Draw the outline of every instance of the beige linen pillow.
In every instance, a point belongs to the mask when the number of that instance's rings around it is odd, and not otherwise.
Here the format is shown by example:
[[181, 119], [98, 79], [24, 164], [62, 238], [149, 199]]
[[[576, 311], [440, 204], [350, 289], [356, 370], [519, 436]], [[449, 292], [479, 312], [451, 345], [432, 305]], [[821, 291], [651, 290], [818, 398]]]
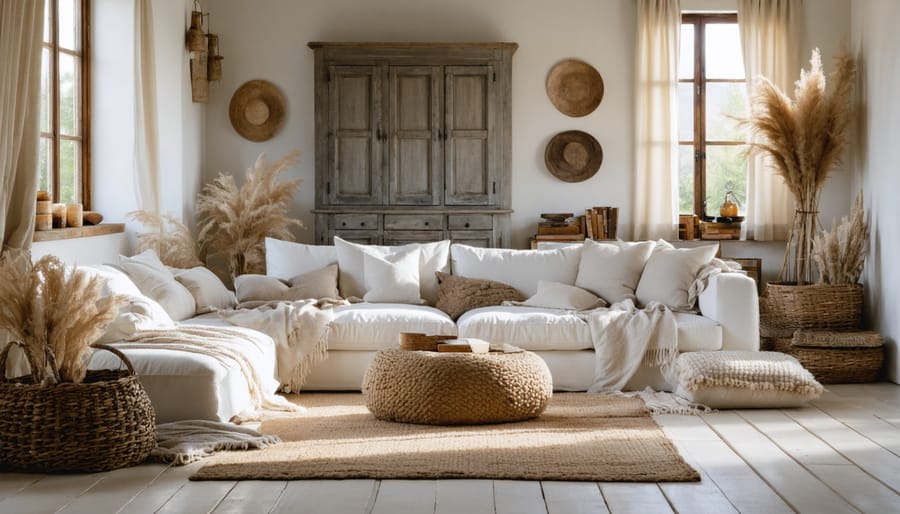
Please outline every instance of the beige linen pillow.
[[179, 283], [186, 287], [193, 297], [196, 305], [196, 315], [234, 307], [236, 303], [236, 298], [234, 293], [226, 288], [220, 279], [210, 270], [201, 266], [189, 269], [175, 271], [175, 278]]
[[516, 305], [548, 308], [553, 309], [584, 310], [608, 306], [605, 300], [579, 287], [557, 282], [539, 280], [537, 293], [523, 302], [509, 302]]
[[120, 256], [120, 266], [144, 295], [159, 303], [173, 320], [180, 321], [194, 316], [196, 309], [196, 303], [190, 291], [177, 281], [172, 273], [160, 260], [154, 251], [148, 250], [132, 257]]
[[656, 244], [652, 241], [634, 242], [613, 241], [600, 243], [589, 239], [584, 242], [575, 285], [598, 295], [611, 304], [627, 299], [635, 299], [635, 291], [640, 280], [643, 269]]
[[269, 301], [283, 300], [292, 301], [313, 298], [339, 298], [337, 287], [338, 267], [335, 263], [321, 269], [302, 274], [286, 282], [273, 276], [248, 274], [239, 276], [235, 279], [235, 286], [238, 302]]
[[484, 279], [475, 279], [438, 272], [436, 276], [439, 282], [437, 308], [445, 312], [454, 320], [466, 312], [475, 308], [500, 305], [505, 301], [524, 301], [525, 297], [517, 290], [511, 286], [503, 283]]
[[636, 291], [636, 296], [639, 303], [645, 305], [653, 301], [661, 303], [673, 310], [685, 311], [692, 310], [694, 306], [689, 300], [690, 296], [689, 291], [699, 271], [713, 259], [718, 250], [718, 244], [688, 248], [676, 248], [664, 240], [659, 240], [645, 266]]

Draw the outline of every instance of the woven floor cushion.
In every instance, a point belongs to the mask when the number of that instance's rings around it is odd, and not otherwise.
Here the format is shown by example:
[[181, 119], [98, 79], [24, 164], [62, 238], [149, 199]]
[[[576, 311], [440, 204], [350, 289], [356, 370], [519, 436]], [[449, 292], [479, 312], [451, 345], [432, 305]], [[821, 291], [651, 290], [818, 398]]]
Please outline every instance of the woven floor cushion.
[[536, 417], [545, 409], [552, 394], [552, 378], [546, 363], [538, 356], [530, 352], [506, 353], [493, 352], [487, 354], [408, 351], [397, 349], [387, 349], [378, 352], [365, 374], [362, 387], [368, 409], [379, 419], [399, 422], [439, 425], [485, 424], [519, 421]]
[[690, 401], [700, 403], [713, 408], [776, 408], [800, 406], [819, 397], [823, 391], [822, 385], [795, 358], [778, 352], [719, 351], [715, 352], [692, 352], [680, 354], [676, 362], [677, 383], [675, 393]]

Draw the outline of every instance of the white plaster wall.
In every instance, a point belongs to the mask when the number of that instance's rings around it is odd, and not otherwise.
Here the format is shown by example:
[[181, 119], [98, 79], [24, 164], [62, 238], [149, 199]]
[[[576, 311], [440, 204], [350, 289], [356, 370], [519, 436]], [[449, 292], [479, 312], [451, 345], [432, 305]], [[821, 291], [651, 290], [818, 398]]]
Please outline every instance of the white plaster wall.
[[860, 106], [857, 151], [855, 157], [856, 172], [850, 194], [861, 184], [864, 189], [866, 205], [870, 216], [870, 242], [864, 277], [866, 296], [865, 312], [868, 324], [885, 337], [888, 350], [887, 375], [890, 380], [900, 383], [900, 359], [898, 355], [898, 342], [900, 338], [900, 318], [897, 314], [900, 303], [900, 269], [896, 264], [900, 251], [900, 231], [897, 224], [900, 219], [900, 174], [898, 168], [900, 160], [900, 103], [897, 99], [897, 92], [900, 88], [900, 34], [897, 29], [900, 22], [900, 3], [893, 0], [854, 0], [852, 16], [853, 42], [860, 64]]

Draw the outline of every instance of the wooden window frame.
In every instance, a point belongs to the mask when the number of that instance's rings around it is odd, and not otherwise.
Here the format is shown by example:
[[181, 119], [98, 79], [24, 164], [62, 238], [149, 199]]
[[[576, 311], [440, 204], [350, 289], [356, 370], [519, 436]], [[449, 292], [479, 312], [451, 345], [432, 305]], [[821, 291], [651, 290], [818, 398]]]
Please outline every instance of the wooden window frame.
[[705, 29], [707, 24], [738, 23], [737, 13], [684, 13], [682, 17], [682, 25], [691, 23], [694, 27], [694, 63], [693, 77], [688, 79], [678, 79], [678, 83], [693, 83], [693, 140], [679, 140], [679, 147], [683, 146], [692, 145], [694, 152], [694, 170], [693, 213], [701, 217], [706, 216], [704, 204], [706, 188], [706, 154], [707, 146], [739, 146], [747, 143], [740, 141], [721, 141], [707, 142], [706, 137], [706, 87], [708, 83], [745, 83], [747, 79], [707, 79], [705, 68]]
[[[60, 202], [60, 141], [65, 140], [76, 141], [80, 143], [79, 195], [76, 195], [76, 201], [82, 204], [85, 210], [91, 210], [91, 183], [90, 176], [91, 148], [90, 144], [91, 122], [90, 110], [91, 104], [91, 84], [90, 80], [91, 66], [91, 53], [90, 36], [92, 28], [91, 23], [91, 0], [78, 0], [81, 18], [80, 39], [80, 51], [74, 51], [59, 47], [59, 29], [58, 0], [49, 0], [49, 25], [50, 42], [42, 42], [41, 51], [49, 49], [50, 59], [50, 132], [41, 132], [39, 137], [50, 140], [50, 183], [53, 202]], [[79, 57], [80, 63], [80, 100], [78, 125], [81, 129], [79, 136], [62, 135], [60, 128], [60, 113], [59, 52]]]

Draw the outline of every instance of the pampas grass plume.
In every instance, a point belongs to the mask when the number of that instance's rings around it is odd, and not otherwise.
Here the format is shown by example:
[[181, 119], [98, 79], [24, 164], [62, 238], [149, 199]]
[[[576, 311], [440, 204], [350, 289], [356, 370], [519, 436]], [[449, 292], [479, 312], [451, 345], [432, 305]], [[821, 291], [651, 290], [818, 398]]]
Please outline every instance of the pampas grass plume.
[[127, 213], [128, 218], [149, 228], [151, 230], [137, 234], [137, 244], [134, 253], [140, 253], [149, 249], [154, 250], [166, 266], [185, 269], [203, 265], [198, 255], [197, 245], [188, 228], [169, 213], [161, 215], [143, 210], [139, 210]]

